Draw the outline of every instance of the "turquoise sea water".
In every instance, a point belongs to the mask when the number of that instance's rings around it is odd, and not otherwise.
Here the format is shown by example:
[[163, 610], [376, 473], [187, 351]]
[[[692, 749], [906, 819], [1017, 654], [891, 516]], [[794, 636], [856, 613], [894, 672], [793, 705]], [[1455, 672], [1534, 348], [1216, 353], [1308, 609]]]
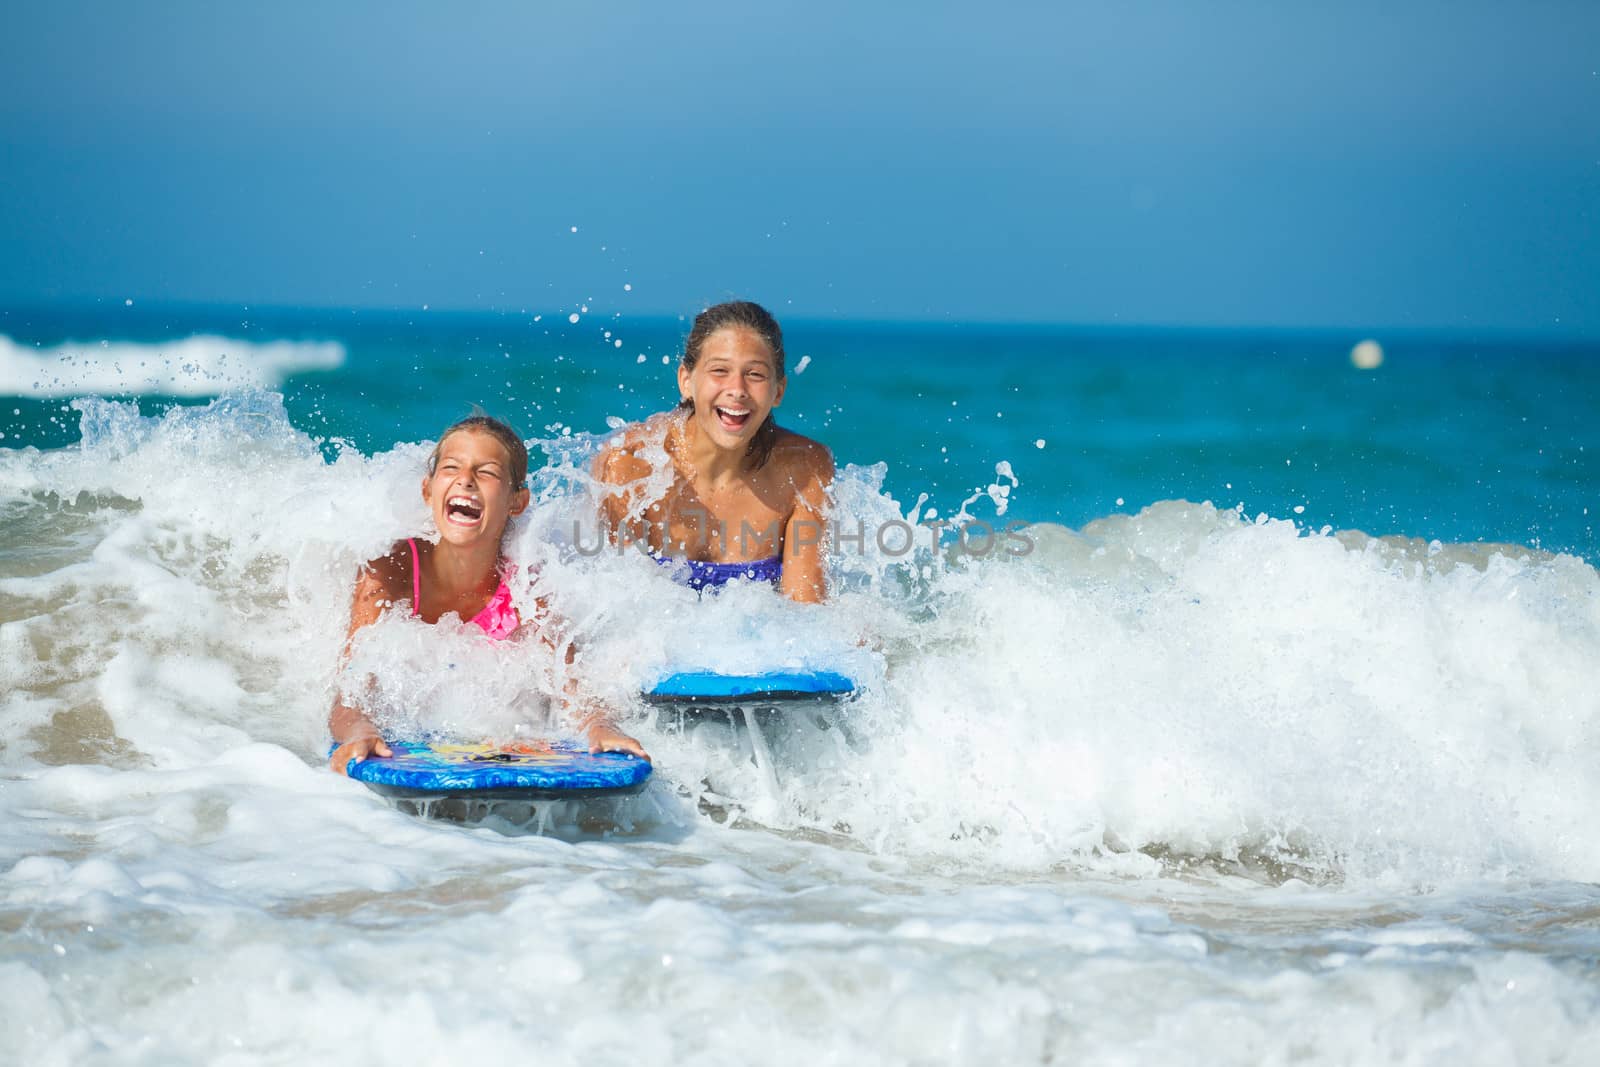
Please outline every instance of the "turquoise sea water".
[[[798, 606], [751, 582], [700, 599], [645, 559], [573, 551], [574, 533], [595, 514], [576, 463], [610, 425], [667, 407], [685, 323], [572, 308], [500, 316], [114, 306], [88, 311], [0, 310], [0, 1060], [34, 1063], [490, 1062], [517, 1048], [547, 1064], [1306, 1063], [1587, 1063], [1600, 1045], [1600, 547], [1595, 542], [1600, 349], [1502, 339], [1383, 336], [1380, 368], [1352, 365], [1357, 336], [1128, 332], [944, 324], [787, 323], [791, 377], [781, 419], [835, 449], [838, 516], [879, 525], [938, 515], [1027, 522], [1028, 555], [858, 549], [830, 556], [835, 597], [824, 607]], [[537, 444], [536, 501], [505, 539], [516, 603], [546, 596], [579, 649], [573, 673], [656, 757], [647, 791], [600, 809], [501, 807], [456, 818], [417, 818], [325, 768], [326, 718], [335, 688], [352, 678], [387, 727], [496, 738], [562, 731], [550, 708], [566, 669], [540, 641], [488, 643], [472, 628], [389, 617], [368, 628], [340, 673], [355, 568], [428, 524], [417, 490], [429, 441], [475, 401], [511, 419]], [[861, 689], [832, 727], [794, 716], [772, 725], [769, 757], [720, 720], [685, 729], [644, 707], [638, 690], [670, 667], [845, 669]]]
[[[924, 492], [945, 509], [993, 480], [995, 462], [1008, 461], [1020, 482], [1012, 496], [1013, 516], [1073, 525], [1166, 499], [1202, 500], [1303, 524], [1443, 541], [1522, 544], [1598, 558], [1594, 514], [1600, 507], [1600, 346], [1488, 337], [1384, 336], [1382, 367], [1358, 371], [1349, 354], [1362, 335], [1082, 330], [1056, 327], [789, 322], [786, 329], [792, 378], [780, 421], [831, 445], [841, 463], [887, 463], [886, 489], [905, 502]], [[0, 332], [21, 347], [89, 342], [78, 359], [95, 360], [94, 343], [107, 339], [153, 346], [140, 358], [158, 362], [164, 345], [199, 333], [250, 342], [335, 341], [344, 352], [337, 366], [301, 371], [290, 357], [265, 382], [283, 393], [292, 424], [311, 435], [347, 439], [366, 452], [430, 438], [474, 402], [508, 418], [531, 439], [571, 430], [603, 433], [608, 415], [632, 420], [667, 406], [676, 397], [672, 368], [688, 323], [576, 312], [493, 314], [113, 307], [95, 311], [0, 310]], [[37, 388], [34, 368], [19, 368], [0, 384], [3, 443], [56, 447], [78, 438], [78, 418], [63, 407], [72, 390]], [[171, 401], [146, 391], [146, 413]], [[234, 360], [255, 356], [243, 345]]]

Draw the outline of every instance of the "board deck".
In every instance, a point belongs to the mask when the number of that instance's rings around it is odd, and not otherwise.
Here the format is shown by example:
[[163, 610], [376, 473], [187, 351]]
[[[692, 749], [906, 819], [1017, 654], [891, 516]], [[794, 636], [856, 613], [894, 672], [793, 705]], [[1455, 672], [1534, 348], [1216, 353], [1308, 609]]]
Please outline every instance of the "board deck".
[[855, 683], [848, 677], [833, 671], [781, 671], [735, 675], [696, 670], [669, 672], [642, 691], [641, 696], [648, 703], [656, 705], [678, 705], [753, 704], [799, 702], [830, 702], [843, 700], [855, 695]]
[[382, 795], [399, 799], [458, 798], [496, 800], [580, 799], [636, 793], [644, 788], [653, 770], [649, 761], [623, 753], [592, 754], [579, 745], [562, 741], [523, 741], [503, 745], [390, 742], [393, 757], [375, 757], [349, 763], [346, 773]]

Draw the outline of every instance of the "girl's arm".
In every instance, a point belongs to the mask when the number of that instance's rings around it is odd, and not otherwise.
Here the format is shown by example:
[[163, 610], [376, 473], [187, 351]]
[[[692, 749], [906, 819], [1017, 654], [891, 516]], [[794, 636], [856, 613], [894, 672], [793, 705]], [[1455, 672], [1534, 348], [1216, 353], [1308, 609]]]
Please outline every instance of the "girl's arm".
[[[386, 757], [393, 754], [377, 727], [366, 714], [345, 702], [341, 694], [336, 697], [329, 716], [329, 728], [337, 747], [330, 757], [330, 767], [337, 773], [345, 775], [349, 761], [364, 759], [374, 754]], [[377, 621], [392, 601], [391, 589], [380, 573], [389, 569], [390, 559], [371, 561], [358, 575], [353, 596], [350, 622], [343, 658], [348, 659], [351, 641], [358, 630]]]
[[[595, 458], [592, 471], [596, 480], [606, 486], [615, 488], [600, 499], [601, 520], [611, 543], [616, 544], [624, 532], [635, 491], [628, 488], [633, 483], [648, 477], [653, 472], [650, 464], [632, 453], [627, 441], [605, 447]], [[641, 539], [635, 535], [632, 540]]]
[[619, 729], [608, 709], [596, 700], [583, 694], [573, 667], [576, 661], [576, 643], [569, 639], [558, 645], [551, 622], [552, 617], [544, 597], [537, 600], [536, 615], [540, 637], [551, 650], [562, 654], [566, 668], [561, 700], [565, 717], [586, 738], [591, 753], [608, 752], [622, 752], [631, 754], [649, 761], [651, 757], [634, 738]]
[[575, 713], [572, 709], [573, 689], [568, 685], [569, 714], [588, 742], [590, 753], [611, 752], [622, 752], [650, 761], [651, 757], [637, 740], [619, 729], [607, 708], [593, 701], [587, 701], [578, 706]]
[[794, 483], [797, 489], [795, 505], [785, 530], [780, 590], [799, 603], [819, 603], [826, 598], [826, 566], [825, 553], [827, 538], [825, 522], [827, 498], [835, 474], [832, 456], [824, 446], [808, 440], [796, 450]]

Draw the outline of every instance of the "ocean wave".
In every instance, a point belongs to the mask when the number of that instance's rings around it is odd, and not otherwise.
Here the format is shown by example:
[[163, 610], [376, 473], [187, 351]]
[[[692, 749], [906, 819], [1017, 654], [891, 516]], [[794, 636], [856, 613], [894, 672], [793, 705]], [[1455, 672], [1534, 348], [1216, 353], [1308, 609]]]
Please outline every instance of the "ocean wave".
[[20, 344], [8, 337], [0, 336], [0, 395], [37, 398], [95, 395], [153, 395], [187, 397], [217, 396], [231, 390], [250, 388], [279, 389], [287, 376], [301, 372], [333, 370], [344, 364], [345, 346], [335, 341], [251, 341], [212, 335], [195, 335], [169, 342], [141, 342], [114, 340], [71, 342], [47, 348]]
[[[931, 547], [895, 557], [868, 537], [835, 558], [838, 596], [828, 607], [797, 606], [752, 585], [700, 600], [641, 558], [574, 551], [590, 515], [579, 456], [566, 456], [535, 479], [541, 498], [508, 537], [520, 604], [547, 595], [584, 649], [579, 666], [632, 721], [671, 787], [762, 823], [840, 836], [856, 847], [945, 864], [1039, 872], [1073, 868], [1159, 874], [1191, 864], [1327, 883], [1534, 877], [1600, 879], [1600, 709], [1592, 665], [1600, 660], [1600, 573], [1580, 559], [1509, 546], [1431, 544], [1304, 528], [1292, 521], [1174, 499], [1075, 528], [1028, 525], [1029, 553], [976, 558]], [[10, 761], [71, 750], [114, 765], [192, 766], [219, 745], [267, 740], [319, 761], [354, 567], [400, 537], [427, 533], [416, 486], [427, 445], [415, 442], [369, 456], [346, 447], [330, 460], [267, 393], [143, 416], [135, 403], [83, 402], [84, 442], [62, 450], [0, 452], [0, 527], [31, 546], [0, 574], [0, 688], [14, 693], [3, 718]], [[719, 727], [678, 736], [632, 700], [653, 670], [697, 656], [728, 669], [848, 661], [864, 688], [842, 731], [797, 730], [780, 742], [776, 793]], [[397, 692], [433, 693], [439, 660], [463, 664], [434, 718], [482, 713], [491, 728], [517, 656], [502, 671], [439, 630], [440, 659], [425, 657], [399, 619], [391, 641]], [[915, 521], [916, 515], [881, 492], [883, 468], [843, 468], [837, 497], [852, 521]]]

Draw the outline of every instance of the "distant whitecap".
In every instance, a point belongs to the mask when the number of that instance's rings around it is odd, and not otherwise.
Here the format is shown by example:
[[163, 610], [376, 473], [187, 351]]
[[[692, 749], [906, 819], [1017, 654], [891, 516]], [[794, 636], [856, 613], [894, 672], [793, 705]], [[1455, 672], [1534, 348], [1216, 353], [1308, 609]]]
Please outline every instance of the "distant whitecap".
[[226, 391], [249, 388], [279, 389], [290, 374], [338, 369], [346, 360], [345, 346], [333, 341], [250, 341], [211, 335], [197, 335], [168, 342], [138, 342], [111, 340], [66, 343], [48, 348], [24, 345], [0, 335], [0, 395], [43, 398], [94, 395], [216, 396]]

